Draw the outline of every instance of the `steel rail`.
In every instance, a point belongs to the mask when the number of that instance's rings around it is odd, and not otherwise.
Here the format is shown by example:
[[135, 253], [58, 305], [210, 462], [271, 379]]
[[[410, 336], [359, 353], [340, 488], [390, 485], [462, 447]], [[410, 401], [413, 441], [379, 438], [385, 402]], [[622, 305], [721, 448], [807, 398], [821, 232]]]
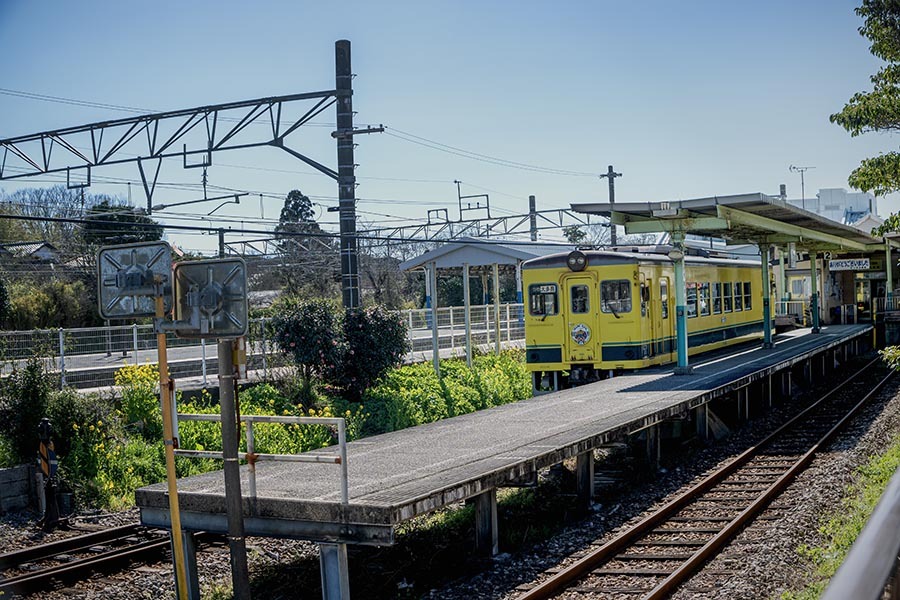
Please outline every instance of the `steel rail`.
[[139, 525], [132, 524], [72, 537], [47, 544], [39, 545], [6, 553], [0, 554], [0, 570], [10, 569], [27, 562], [51, 558], [61, 553], [75, 551], [138, 534], [147, 529]]
[[[799, 422], [880, 360], [876, 358], [871, 361], [765, 438], [658, 510], [591, 553], [519, 596], [516, 600], [540, 600], [552, 597], [573, 583], [584, 578], [598, 566], [609, 561], [639, 538], [648, 533], [690, 504], [696, 498], [720, 483], [743, 466], [780, 436]], [[680, 584], [732, 537], [776, 495], [787, 486], [797, 473], [810, 462], [815, 452], [835, 434], [893, 375], [892, 370], [834, 426], [799, 459], [803, 466], [795, 465], [782, 474], [775, 482], [721, 531], [693, 554], [690, 559], [649, 592], [647, 599], [664, 597]]]
[[21, 594], [45, 588], [54, 581], [70, 581], [82, 578], [85, 572], [93, 572], [97, 570], [109, 570], [112, 566], [165, 551], [171, 545], [168, 537], [158, 540], [151, 540], [97, 554], [88, 558], [77, 560], [67, 564], [50, 567], [36, 571], [0, 580], [0, 592], [6, 592]]

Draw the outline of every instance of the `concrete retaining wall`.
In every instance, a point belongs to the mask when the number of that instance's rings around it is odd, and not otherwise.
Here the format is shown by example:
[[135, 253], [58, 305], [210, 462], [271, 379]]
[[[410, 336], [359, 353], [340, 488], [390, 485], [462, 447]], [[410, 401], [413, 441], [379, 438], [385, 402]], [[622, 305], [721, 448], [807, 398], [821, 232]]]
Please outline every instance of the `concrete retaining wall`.
[[30, 505], [34, 494], [34, 476], [35, 470], [33, 466], [23, 465], [0, 470], [0, 514], [11, 511], [24, 509]]

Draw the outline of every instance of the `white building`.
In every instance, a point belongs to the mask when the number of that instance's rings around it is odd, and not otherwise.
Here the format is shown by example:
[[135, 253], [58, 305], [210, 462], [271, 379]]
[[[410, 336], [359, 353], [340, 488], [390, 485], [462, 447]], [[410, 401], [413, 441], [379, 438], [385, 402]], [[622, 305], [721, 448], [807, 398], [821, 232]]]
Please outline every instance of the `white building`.
[[842, 188], [827, 188], [819, 190], [815, 197], [803, 199], [799, 198], [787, 199], [788, 203], [808, 211], [840, 223], [850, 225], [859, 221], [869, 215], [877, 215], [877, 199], [873, 194], [866, 192], [849, 192]]

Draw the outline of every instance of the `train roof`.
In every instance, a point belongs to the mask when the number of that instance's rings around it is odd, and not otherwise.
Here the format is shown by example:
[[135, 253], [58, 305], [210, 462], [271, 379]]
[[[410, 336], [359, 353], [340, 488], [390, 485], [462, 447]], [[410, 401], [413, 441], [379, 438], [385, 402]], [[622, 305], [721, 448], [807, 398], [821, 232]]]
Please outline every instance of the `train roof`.
[[[636, 247], [622, 248], [613, 251], [607, 250], [580, 250], [588, 259], [588, 266], [596, 266], [634, 264], [657, 264], [661, 263], [670, 264], [674, 262], [667, 254], [671, 246]], [[699, 255], [686, 255], [685, 262], [689, 264], [709, 264], [742, 267], [760, 267], [760, 262], [719, 257], [714, 257]], [[568, 253], [556, 253], [522, 262], [522, 269], [555, 268], [568, 268], [567, 261]]]

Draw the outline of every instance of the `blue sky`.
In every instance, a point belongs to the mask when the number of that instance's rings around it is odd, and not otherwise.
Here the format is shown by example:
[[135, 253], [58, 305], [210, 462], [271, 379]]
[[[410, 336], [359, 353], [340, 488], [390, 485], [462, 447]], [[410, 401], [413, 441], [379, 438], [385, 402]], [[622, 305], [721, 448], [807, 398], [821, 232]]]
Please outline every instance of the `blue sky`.
[[[897, 147], [888, 135], [871, 134], [854, 138], [827, 120], [857, 91], [866, 90], [879, 64], [858, 32], [855, 3], [832, 0], [783, 2], [469, 2], [319, 2], [35, 2], [0, 0], [0, 88], [160, 111], [334, 87], [334, 40], [352, 41], [356, 123], [385, 123], [388, 133], [357, 138], [360, 216], [371, 223], [424, 218], [427, 208], [457, 207], [454, 179], [463, 180], [462, 193], [489, 193], [494, 214], [526, 213], [528, 194], [536, 194], [539, 209], [607, 199], [607, 182], [591, 176], [565, 176], [508, 168], [435, 150], [389, 135], [395, 130], [504, 160], [583, 173], [602, 173], [610, 163], [625, 176], [617, 180], [617, 201], [651, 201], [760, 191], [774, 194], [786, 182], [790, 197], [800, 197], [800, 176], [787, 170], [790, 164], [814, 166], [806, 175], [807, 197], [824, 187], [847, 187], [847, 176], [862, 158]], [[215, 155], [210, 184], [282, 196], [295, 187], [317, 200], [323, 222], [333, 222], [336, 184], [275, 148]], [[123, 117], [129, 114], [0, 94], [0, 138]], [[293, 147], [332, 167], [337, 163], [329, 126], [307, 128]], [[124, 179], [139, 179], [136, 166], [97, 169], [94, 176], [118, 177], [116, 183], [96, 183], [92, 191], [125, 194]], [[161, 180], [198, 184], [200, 173], [167, 160]], [[259, 226], [260, 200], [221, 209]], [[186, 247], [209, 250], [215, 242], [205, 236], [171, 236]], [[168, 190], [155, 202], [176, 202], [200, 197], [193, 191]], [[266, 219], [277, 217], [282, 202], [276, 197], [262, 198]], [[881, 200], [880, 213], [900, 210], [900, 199]], [[333, 109], [317, 119], [321, 124], [334, 123]], [[131, 188], [137, 204], [143, 204], [137, 185]], [[185, 212], [208, 212], [202, 204]], [[3, 182], [6, 191], [20, 185]]]

